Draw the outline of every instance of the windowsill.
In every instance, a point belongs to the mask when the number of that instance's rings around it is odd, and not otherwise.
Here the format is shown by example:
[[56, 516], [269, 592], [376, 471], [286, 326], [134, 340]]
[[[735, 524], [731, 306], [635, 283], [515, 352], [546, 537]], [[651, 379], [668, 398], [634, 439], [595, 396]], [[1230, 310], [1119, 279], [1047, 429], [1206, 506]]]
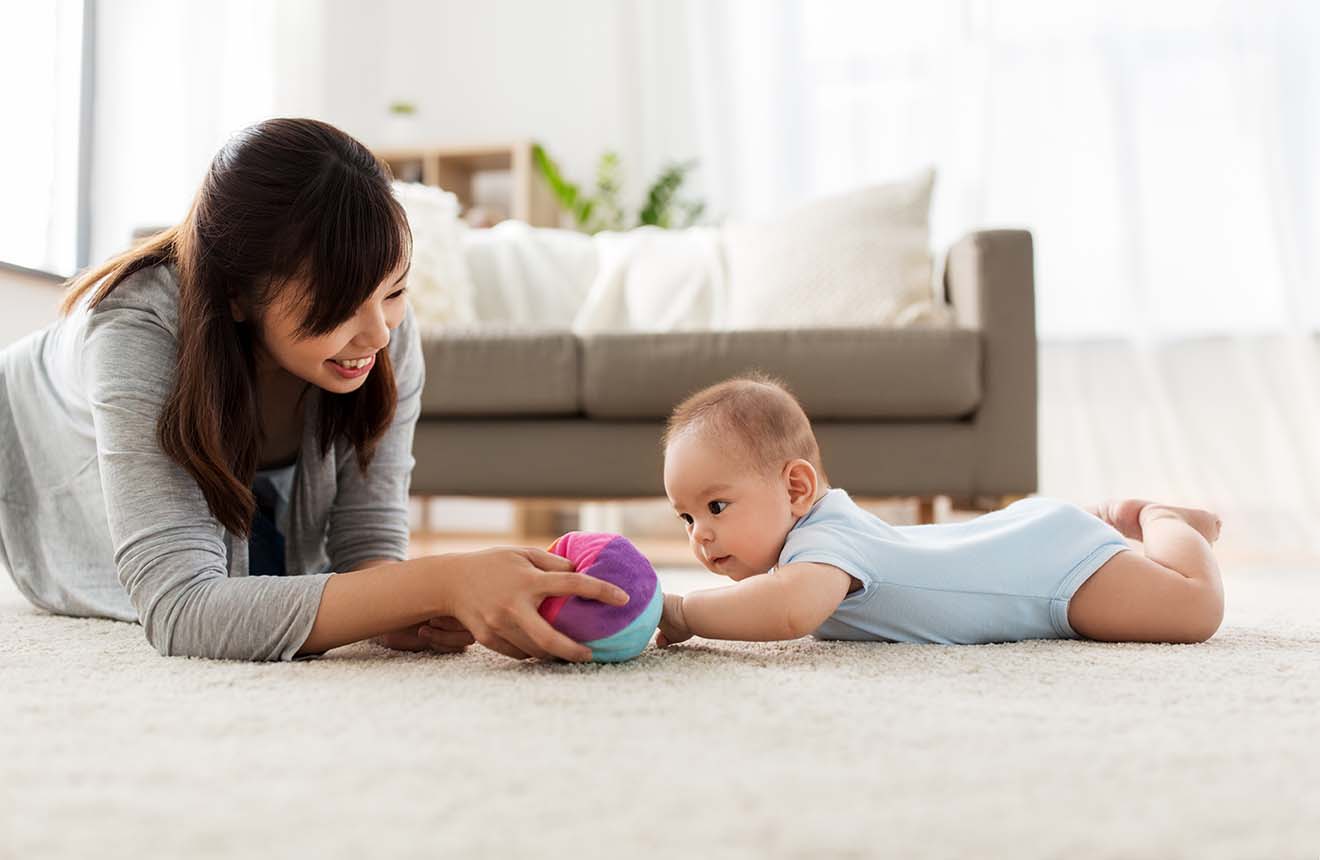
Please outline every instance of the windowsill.
[[59, 286], [65, 283], [68, 277], [43, 270], [30, 268], [6, 262], [0, 260], [0, 272], [7, 272], [47, 282], [52, 286]]

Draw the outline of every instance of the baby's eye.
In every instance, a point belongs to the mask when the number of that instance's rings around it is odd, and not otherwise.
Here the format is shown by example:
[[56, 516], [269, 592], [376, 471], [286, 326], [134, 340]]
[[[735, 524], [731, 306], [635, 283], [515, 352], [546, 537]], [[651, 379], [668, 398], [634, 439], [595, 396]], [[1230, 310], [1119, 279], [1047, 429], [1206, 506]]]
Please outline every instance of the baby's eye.
[[683, 513], [685, 514], [679, 514], [678, 516], [686, 525], [690, 526], [694, 523], [690, 515]]
[[712, 501], [708, 503], [708, 509], [712, 515], [718, 516], [728, 505], [728, 503], [723, 501]]

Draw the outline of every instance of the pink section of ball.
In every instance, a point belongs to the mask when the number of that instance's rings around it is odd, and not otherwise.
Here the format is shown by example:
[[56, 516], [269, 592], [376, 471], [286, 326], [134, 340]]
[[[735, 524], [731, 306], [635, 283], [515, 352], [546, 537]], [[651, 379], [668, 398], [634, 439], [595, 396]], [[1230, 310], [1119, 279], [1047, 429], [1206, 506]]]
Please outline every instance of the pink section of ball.
[[562, 556], [573, 562], [575, 571], [583, 572], [595, 563], [601, 551], [616, 537], [611, 534], [601, 533], [569, 532], [558, 539], [549, 551]]
[[554, 596], [545, 599], [538, 608], [538, 612], [545, 620], [553, 625], [560, 612], [568, 601], [570, 596]]
[[[599, 533], [571, 532], [561, 536], [548, 550], [573, 562], [575, 571], [580, 572], [587, 570], [595, 563], [600, 553], [610, 542], [614, 536], [609, 534]], [[545, 599], [538, 609], [540, 615], [552, 624], [570, 598], [569, 596], [556, 596]]]

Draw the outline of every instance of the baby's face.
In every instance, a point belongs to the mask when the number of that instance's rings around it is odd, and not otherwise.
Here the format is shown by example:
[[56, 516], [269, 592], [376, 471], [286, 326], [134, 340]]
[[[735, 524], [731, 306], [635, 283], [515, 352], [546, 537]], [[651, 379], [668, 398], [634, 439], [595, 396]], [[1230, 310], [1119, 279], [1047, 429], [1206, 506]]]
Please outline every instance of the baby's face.
[[694, 556], [710, 571], [737, 581], [766, 572], [776, 565], [787, 535], [797, 518], [791, 508], [789, 490], [781, 476], [761, 474], [746, 467], [740, 458], [730, 456], [721, 447], [701, 438], [701, 433], [683, 433], [669, 444], [665, 457], [664, 481], [668, 498], [685, 525]]

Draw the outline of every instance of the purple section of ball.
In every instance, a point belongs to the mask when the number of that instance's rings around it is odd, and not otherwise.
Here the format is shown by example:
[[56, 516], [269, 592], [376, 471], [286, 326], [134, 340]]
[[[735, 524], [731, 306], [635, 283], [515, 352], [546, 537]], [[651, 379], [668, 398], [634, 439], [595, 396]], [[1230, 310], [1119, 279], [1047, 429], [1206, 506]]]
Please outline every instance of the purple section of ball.
[[579, 642], [603, 638], [619, 632], [643, 612], [652, 598], [658, 585], [658, 579], [650, 563], [629, 541], [621, 537], [615, 539], [603, 548], [593, 565], [582, 572], [607, 581], [621, 588], [629, 594], [630, 603], [618, 607], [596, 601], [573, 597], [569, 598], [555, 619], [554, 627]]

